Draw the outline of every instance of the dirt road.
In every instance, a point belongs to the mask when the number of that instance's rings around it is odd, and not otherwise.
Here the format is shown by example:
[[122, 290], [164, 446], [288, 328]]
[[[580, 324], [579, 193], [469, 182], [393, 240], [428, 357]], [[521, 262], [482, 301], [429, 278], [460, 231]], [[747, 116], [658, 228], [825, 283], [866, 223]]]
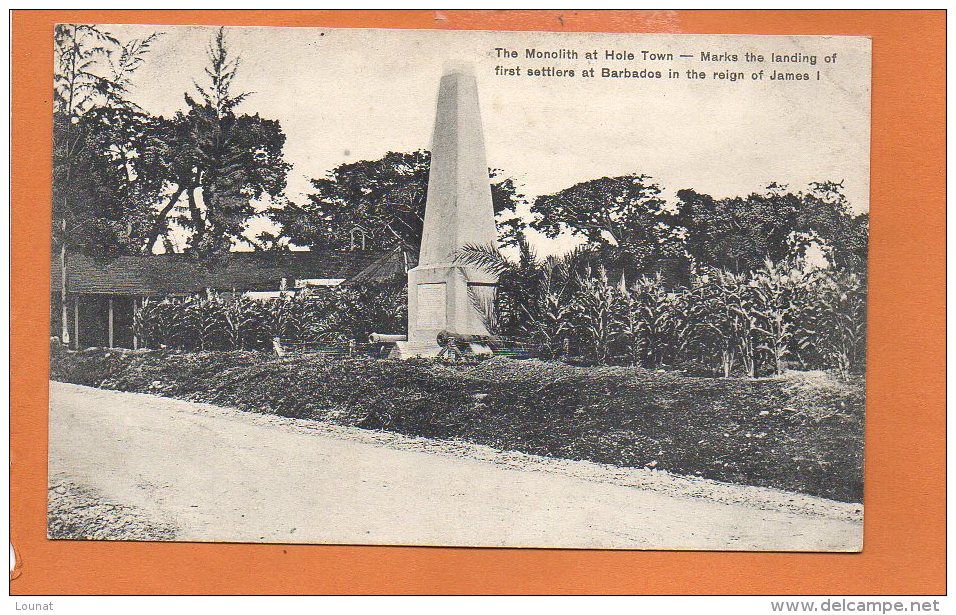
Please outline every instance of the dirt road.
[[859, 508], [784, 492], [691, 481], [645, 470], [609, 470], [596, 464], [544, 459], [453, 443], [443, 443], [263, 415], [145, 395], [115, 392], [53, 382], [51, 386], [50, 445], [51, 509], [70, 515], [66, 498], [79, 492], [122, 509], [144, 524], [169, 529], [175, 540], [301, 543], [390, 544], [596, 548], [662, 548], [756, 550], [858, 550], [863, 540]]

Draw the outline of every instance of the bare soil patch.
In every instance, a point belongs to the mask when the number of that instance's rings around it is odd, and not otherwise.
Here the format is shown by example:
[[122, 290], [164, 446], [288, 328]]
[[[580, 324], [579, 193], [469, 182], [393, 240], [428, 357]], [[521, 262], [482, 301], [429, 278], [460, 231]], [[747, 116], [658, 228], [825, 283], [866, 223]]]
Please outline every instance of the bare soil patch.
[[135, 507], [108, 501], [89, 487], [79, 485], [64, 477], [51, 477], [48, 496], [48, 538], [53, 539], [94, 540], [148, 540], [167, 541], [176, 539], [176, 528], [169, 524], [157, 523]]

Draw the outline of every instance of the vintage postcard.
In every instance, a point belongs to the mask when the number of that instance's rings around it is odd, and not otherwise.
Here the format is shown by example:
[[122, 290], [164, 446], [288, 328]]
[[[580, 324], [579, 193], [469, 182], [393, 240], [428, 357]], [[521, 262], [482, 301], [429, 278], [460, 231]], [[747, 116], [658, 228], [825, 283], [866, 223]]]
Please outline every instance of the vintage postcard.
[[860, 551], [863, 526], [871, 50], [869, 38], [111, 25], [62, 23], [55, 32], [51, 303], [48, 536], [57, 539], [686, 550]]

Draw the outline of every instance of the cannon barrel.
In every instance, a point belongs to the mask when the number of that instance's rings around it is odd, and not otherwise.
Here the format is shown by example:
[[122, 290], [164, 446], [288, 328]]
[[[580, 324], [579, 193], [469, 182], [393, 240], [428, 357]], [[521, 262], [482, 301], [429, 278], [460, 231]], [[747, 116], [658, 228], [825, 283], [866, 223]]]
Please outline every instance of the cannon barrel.
[[397, 334], [390, 334], [372, 333], [369, 337], [369, 343], [393, 343], [401, 341], [407, 341], [407, 335]]
[[437, 341], [440, 346], [445, 346], [450, 343], [465, 344], [469, 343], [488, 344], [496, 343], [497, 338], [490, 335], [462, 334], [446, 331], [441, 331], [437, 336]]

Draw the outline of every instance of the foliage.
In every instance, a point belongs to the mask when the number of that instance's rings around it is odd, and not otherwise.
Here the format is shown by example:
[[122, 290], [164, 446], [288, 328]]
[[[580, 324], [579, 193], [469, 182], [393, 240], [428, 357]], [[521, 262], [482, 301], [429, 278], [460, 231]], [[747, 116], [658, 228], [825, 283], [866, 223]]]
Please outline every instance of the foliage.
[[[320, 249], [348, 249], [352, 240], [350, 233], [356, 226], [365, 230], [368, 249], [390, 249], [396, 246], [420, 246], [422, 233], [431, 153], [421, 150], [409, 153], [389, 152], [380, 159], [341, 164], [324, 177], [312, 180], [313, 191], [305, 204], [290, 204], [269, 214], [282, 227], [281, 237], [297, 245]], [[513, 243], [524, 224], [514, 215], [517, 205], [524, 200], [512, 179], [505, 177], [500, 169], [489, 169], [493, 205], [503, 243]], [[271, 243], [280, 237], [269, 236], [263, 238]]]
[[626, 342], [625, 355], [635, 364], [656, 367], [675, 364], [686, 340], [681, 334], [681, 327], [693, 322], [687, 313], [682, 311], [684, 294], [673, 292], [665, 286], [660, 275], [640, 277], [629, 289], [622, 279], [616, 312], [619, 316], [616, 322]]
[[607, 260], [616, 268], [635, 276], [648, 272], [651, 266], [664, 257], [677, 254], [678, 236], [674, 234], [674, 218], [661, 195], [661, 187], [647, 175], [633, 174], [616, 177], [605, 177], [580, 183], [553, 194], [538, 196], [530, 209], [535, 218], [530, 226], [553, 239], [566, 230], [572, 234], [584, 237], [590, 245], [607, 253]]
[[166, 347], [187, 350], [232, 350], [269, 348], [272, 340], [265, 335], [269, 330], [268, 309], [258, 302], [239, 296], [235, 297], [211, 293], [204, 296], [199, 295], [181, 298], [172, 298], [159, 301], [146, 299], [140, 308], [134, 312], [134, 331], [144, 347]]
[[824, 364], [836, 370], [844, 380], [849, 380], [852, 374], [864, 372], [866, 363], [867, 297], [866, 279], [856, 273], [835, 271], [819, 273], [805, 299], [799, 303], [798, 325], [792, 344], [803, 365]]
[[352, 285], [333, 289], [327, 292], [321, 319], [323, 330], [335, 332], [342, 339], [366, 342], [372, 332], [385, 333], [405, 332], [407, 325], [407, 287], [403, 284], [398, 286]]
[[234, 93], [232, 89], [242, 58], [231, 56], [225, 41], [224, 29], [220, 28], [207, 53], [206, 84], [195, 83], [195, 95], [185, 94], [187, 111], [166, 122], [169, 149], [177, 153], [168, 179], [173, 195], [157, 217], [158, 233], [149, 239], [153, 244], [163, 231], [181, 196], [186, 195], [187, 211], [172, 219], [190, 233], [186, 250], [206, 255], [228, 251], [235, 243], [245, 241], [244, 233], [249, 220], [260, 214], [252, 203], [265, 196], [281, 200], [290, 166], [282, 157], [286, 138], [278, 121], [263, 119], [259, 115], [237, 114], [236, 107], [250, 96], [249, 92]]
[[55, 72], [54, 77], [54, 111], [72, 119], [82, 115], [99, 102], [103, 92], [115, 90], [103, 66], [122, 46], [117, 39], [97, 26], [84, 24], [57, 24], [54, 31]]
[[783, 186], [772, 182], [763, 193], [754, 193], [748, 196], [719, 199], [688, 189], [678, 191], [678, 205], [674, 223], [685, 230], [684, 248], [698, 266], [727, 269], [736, 273], [757, 269], [768, 259], [774, 262], [802, 258], [813, 243], [822, 246], [831, 265], [860, 272], [866, 268], [868, 216], [852, 216], [840, 182], [814, 182], [806, 191], [792, 192]]
[[[570, 339], [569, 335], [571, 298], [575, 290], [576, 277], [585, 265], [594, 261], [596, 256], [592, 251], [581, 249], [572, 251], [562, 256], [539, 259], [524, 234], [517, 238], [518, 259], [514, 260], [507, 257], [495, 246], [467, 245], [455, 255], [456, 262], [479, 268], [497, 277], [497, 289], [485, 320], [497, 323], [488, 329], [503, 339], [529, 339], [541, 357], [553, 358], [565, 352]], [[486, 306], [481, 306], [480, 312], [486, 312]]]
[[60, 24], [55, 27], [55, 55], [53, 141], [53, 199], [54, 243], [97, 253], [137, 252], [150, 214], [151, 205], [162, 186], [162, 165], [156, 162], [162, 157], [162, 145], [156, 138], [155, 121], [127, 98], [133, 74], [143, 63], [158, 34], [122, 43], [99, 27], [90, 25]]
[[486, 320], [497, 324], [493, 332], [506, 343], [529, 345], [534, 356], [589, 363], [638, 365], [649, 368], [686, 366], [696, 373], [731, 376], [740, 371], [749, 378], [765, 375], [782, 375], [792, 360], [805, 369], [835, 369], [845, 378], [864, 369], [866, 290], [857, 274], [801, 269], [792, 262], [765, 261], [758, 270], [739, 273], [724, 269], [702, 269], [684, 286], [668, 285], [661, 275], [642, 276], [629, 285], [624, 274], [614, 280], [589, 250], [581, 250], [560, 259], [539, 260], [528, 245], [521, 245], [517, 259], [509, 259], [492, 246], [468, 246], [457, 255], [458, 262], [485, 270], [498, 278], [498, 291]]
[[754, 319], [754, 331], [759, 341], [755, 350], [766, 353], [766, 359], [775, 375], [782, 375], [786, 368], [786, 360], [789, 355], [797, 322], [795, 316], [799, 306], [803, 303], [801, 295], [810, 292], [805, 279], [807, 274], [795, 267], [790, 267], [767, 260], [762, 268], [756, 272], [750, 285], [752, 298], [751, 308]]
[[273, 338], [299, 342], [346, 343], [352, 341], [364, 342], [372, 332], [395, 332], [405, 330], [407, 303], [404, 287], [346, 286], [303, 293], [289, 294], [266, 300], [255, 300], [239, 295], [211, 293], [186, 297], [144, 301], [134, 313], [134, 331], [145, 348], [170, 348], [193, 351], [258, 349], [271, 351]]
[[688, 292], [689, 307], [686, 314], [690, 322], [690, 334], [687, 339], [687, 347], [694, 358], [704, 364], [710, 364], [716, 359], [722, 377], [731, 377], [739, 360], [747, 376], [753, 377], [756, 370], [753, 346], [753, 318], [750, 313], [750, 302], [746, 275], [714, 269], [697, 278]]
[[289, 167], [282, 157], [285, 137], [278, 122], [239, 112], [235, 108], [251, 94], [232, 92], [241, 58], [231, 56], [225, 41], [224, 29], [220, 29], [209, 48], [205, 84], [195, 83], [196, 93], [185, 96], [186, 109], [169, 118], [150, 115], [128, 99], [134, 73], [143, 65], [159, 34], [123, 43], [97, 26], [62, 24], [56, 27], [56, 71], [54, 83], [54, 199], [55, 241], [66, 240], [73, 249], [100, 254], [153, 252], [158, 242], [168, 244], [172, 225], [186, 231], [187, 249], [205, 255], [226, 250], [244, 238], [249, 220], [260, 213], [252, 204], [265, 196], [281, 200]]
[[570, 328], [575, 332], [570, 349], [578, 355], [590, 361], [598, 363], [607, 363], [611, 358], [612, 342], [619, 332], [615, 318], [616, 309], [619, 297], [609, 280], [606, 272], [602, 267], [595, 272], [586, 267], [575, 279], [576, 292], [572, 295], [569, 313]]

